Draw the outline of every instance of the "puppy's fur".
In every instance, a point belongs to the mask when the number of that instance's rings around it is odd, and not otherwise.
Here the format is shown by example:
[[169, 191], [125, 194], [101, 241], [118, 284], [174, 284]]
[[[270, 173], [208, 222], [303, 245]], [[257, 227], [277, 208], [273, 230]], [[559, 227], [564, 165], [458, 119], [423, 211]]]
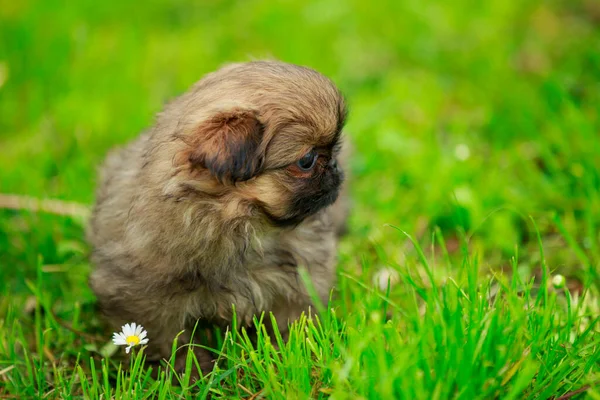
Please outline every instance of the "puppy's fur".
[[[341, 150], [341, 136], [346, 114], [343, 98], [332, 82], [311, 69], [278, 62], [252, 62], [230, 65], [206, 76], [186, 93], [169, 104], [158, 116], [155, 126], [126, 147], [110, 153], [102, 170], [96, 203], [88, 235], [94, 249], [92, 259], [95, 266], [90, 282], [104, 312], [115, 327], [134, 321], [146, 327], [150, 339], [148, 353], [156, 359], [169, 357], [173, 340], [180, 331], [186, 330], [179, 340], [190, 341], [189, 333], [196, 322], [228, 326], [231, 322], [233, 304], [241, 324], [250, 325], [253, 316], [265, 311], [273, 312], [284, 335], [288, 324], [309, 308], [311, 300], [298, 274], [298, 268], [305, 267], [322, 301], [326, 303], [333, 284], [337, 235], [343, 228], [347, 213], [342, 172], [336, 161]], [[315, 166], [307, 171], [299, 167], [298, 161], [313, 149], [318, 156]], [[205, 355], [203, 369], [210, 368], [210, 357]]]

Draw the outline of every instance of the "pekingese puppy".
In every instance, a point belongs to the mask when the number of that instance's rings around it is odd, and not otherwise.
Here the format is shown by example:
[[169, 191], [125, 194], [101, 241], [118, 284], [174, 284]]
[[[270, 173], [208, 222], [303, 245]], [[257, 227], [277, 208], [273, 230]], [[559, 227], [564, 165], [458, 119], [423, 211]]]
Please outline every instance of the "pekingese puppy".
[[[282, 334], [286, 333], [289, 323], [310, 307], [311, 299], [298, 273], [298, 268], [306, 268], [322, 301], [326, 303], [334, 282], [337, 237], [344, 227], [347, 211], [343, 185], [344, 175], [339, 162], [346, 109], [342, 95], [330, 80], [311, 69], [280, 62], [262, 61], [229, 65], [204, 77], [187, 92], [169, 104], [158, 116], [154, 126], [129, 145], [109, 154], [102, 171], [88, 236], [93, 248], [92, 262], [96, 266], [89, 281], [102, 309], [115, 328], [126, 322], [140, 323], [147, 329], [149, 339], [148, 358], [169, 358], [174, 338], [182, 331], [179, 341], [191, 342], [190, 332], [197, 322], [225, 327], [231, 324], [233, 304], [240, 324], [250, 326], [253, 316], [272, 311]], [[212, 355], [200, 353], [203, 370], [210, 370]]]

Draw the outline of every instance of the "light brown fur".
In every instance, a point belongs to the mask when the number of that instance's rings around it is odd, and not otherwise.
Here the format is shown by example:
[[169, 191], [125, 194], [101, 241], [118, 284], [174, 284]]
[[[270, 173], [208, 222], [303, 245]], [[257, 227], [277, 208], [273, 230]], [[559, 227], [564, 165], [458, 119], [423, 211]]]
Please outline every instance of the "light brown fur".
[[[312, 70], [278, 62], [255, 62], [228, 66], [208, 75], [165, 108], [152, 128], [126, 147], [111, 152], [102, 169], [95, 207], [88, 236], [94, 250], [92, 260], [95, 266], [90, 282], [104, 312], [115, 327], [127, 322], [138, 322], [146, 328], [150, 339], [148, 353], [154, 359], [169, 358], [172, 340], [182, 329], [187, 331], [180, 339], [184, 342], [191, 340], [189, 334], [196, 321], [225, 326], [231, 324], [233, 303], [240, 322], [249, 327], [253, 316], [267, 310], [275, 313], [280, 331], [287, 332], [287, 324], [310, 306], [311, 302], [297, 269], [305, 267], [322, 301], [326, 303], [334, 282], [337, 236], [346, 221], [347, 207], [344, 189], [335, 204], [314, 208], [310, 198], [303, 203], [297, 201], [313, 184], [306, 172], [294, 165], [312, 147], [323, 148], [336, 144], [345, 116], [344, 101], [335, 86], [326, 78]], [[328, 160], [337, 156], [338, 148], [320, 155], [313, 172], [326, 179], [337, 171]], [[294, 209], [296, 203], [314, 209], [304, 217]], [[204, 355], [204, 369], [210, 368], [210, 356]], [[294, 220], [294, 224], [280, 225], [277, 221]], [[315, 190], [315, 203], [321, 194]]]

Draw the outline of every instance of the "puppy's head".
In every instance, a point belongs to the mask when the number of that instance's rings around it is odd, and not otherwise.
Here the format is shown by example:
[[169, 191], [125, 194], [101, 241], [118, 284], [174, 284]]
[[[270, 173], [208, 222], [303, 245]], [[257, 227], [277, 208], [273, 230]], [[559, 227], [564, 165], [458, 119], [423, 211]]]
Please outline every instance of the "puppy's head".
[[188, 180], [186, 185], [200, 191], [218, 196], [220, 202], [236, 204], [226, 208], [233, 217], [250, 209], [265, 216], [275, 225], [290, 225], [298, 223], [308, 216], [333, 203], [337, 197], [344, 176], [336, 160], [341, 144], [341, 135], [347, 112], [341, 94], [330, 80], [310, 69], [279, 62], [252, 62], [231, 65], [206, 76], [174, 107], [179, 109], [178, 125], [186, 127], [177, 134], [187, 145], [184, 160], [187, 164], [193, 184]]

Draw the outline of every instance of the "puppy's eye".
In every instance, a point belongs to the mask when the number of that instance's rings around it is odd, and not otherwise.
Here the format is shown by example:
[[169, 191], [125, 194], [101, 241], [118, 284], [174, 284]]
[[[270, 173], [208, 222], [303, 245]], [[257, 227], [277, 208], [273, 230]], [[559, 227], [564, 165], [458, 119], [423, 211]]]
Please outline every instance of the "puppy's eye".
[[313, 149], [302, 157], [299, 161], [298, 159], [297, 165], [300, 169], [304, 171], [308, 171], [310, 170], [315, 166], [318, 156], [317, 152]]

